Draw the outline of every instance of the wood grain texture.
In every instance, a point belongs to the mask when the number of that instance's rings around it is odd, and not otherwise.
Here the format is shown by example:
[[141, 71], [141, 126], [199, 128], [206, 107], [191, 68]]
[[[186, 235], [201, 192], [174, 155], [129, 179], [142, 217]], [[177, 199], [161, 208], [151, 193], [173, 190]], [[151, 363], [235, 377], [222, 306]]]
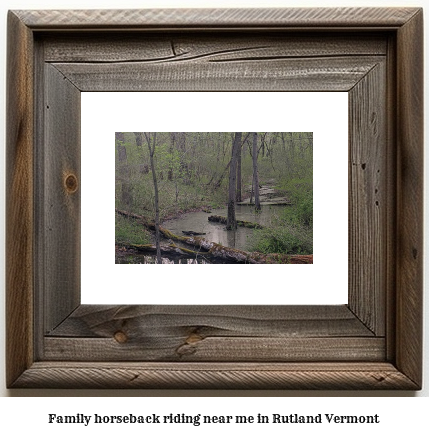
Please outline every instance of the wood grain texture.
[[[422, 250], [422, 11], [416, 8], [344, 8], [298, 9], [268, 10], [17, 11], [9, 14], [7, 196], [8, 250], [12, 253], [7, 268], [7, 384], [13, 387], [300, 389], [417, 389], [421, 388]], [[204, 90], [280, 91], [294, 90], [350, 90], [351, 139], [350, 144], [352, 265], [349, 307], [199, 307], [137, 306], [79, 307], [79, 210], [79, 95], [82, 90], [109, 91]], [[388, 221], [387, 213], [396, 212], [398, 218]], [[35, 151], [33, 141], [45, 149]]]
[[[330, 34], [320, 34], [315, 38], [314, 34], [255, 33], [253, 32], [213, 34], [202, 33], [194, 34], [173, 33], [153, 34], [109, 34], [101, 32], [88, 37], [84, 34], [77, 34], [66, 37], [52, 37], [49, 33], [43, 36], [46, 62], [91, 63], [146, 62], [214, 61], [263, 60], [300, 57], [311, 57], [320, 58], [324, 57], [385, 55], [387, 51], [386, 38], [378, 34], [364, 35], [357, 40], [353, 35], [345, 33], [334, 36]], [[106, 52], [106, 40], [110, 49]]]
[[398, 31], [397, 77], [400, 85], [397, 96], [398, 183], [397, 224], [397, 279], [396, 283], [397, 323], [397, 334], [396, 339], [398, 368], [420, 385], [422, 378], [422, 348], [423, 274], [423, 127], [423, 14], [421, 10], [415, 17]]
[[383, 362], [385, 358], [385, 338], [350, 338], [344, 337], [332, 338], [316, 337], [276, 338], [271, 336], [265, 337], [248, 337], [244, 336], [226, 337], [219, 335], [200, 337], [198, 333], [190, 333], [186, 338], [178, 328], [172, 328], [168, 337], [149, 329], [146, 335], [137, 337], [128, 337], [121, 331], [117, 331], [110, 339], [60, 338], [45, 338], [45, 348], [44, 361], [99, 361], [122, 361], [125, 355], [127, 361], [177, 362], [296, 362], [319, 362], [323, 361], [338, 362], [350, 361], [359, 362]]
[[47, 266], [45, 253], [45, 192], [44, 188], [45, 170], [45, 155], [48, 151], [45, 146], [45, 112], [46, 108], [45, 97], [45, 75], [44, 48], [43, 44], [35, 43], [33, 48], [34, 52], [34, 80], [35, 82], [34, 101], [35, 124], [33, 157], [34, 161], [34, 197], [33, 195], [34, 207], [33, 215], [34, 223], [34, 239], [33, 250], [34, 268], [38, 273], [34, 275], [34, 287], [33, 291], [34, 307], [34, 351], [33, 356], [36, 361], [40, 359], [40, 353], [43, 348], [43, 339], [46, 331], [44, 315], [45, 303], [44, 291], [46, 287], [45, 278], [45, 273]]
[[129, 361], [298, 361], [343, 360], [382, 361], [385, 356], [385, 338], [376, 338], [346, 306], [142, 306], [81, 306], [46, 337], [44, 360], [77, 360], [82, 361], [106, 359], [113, 361], [120, 360], [125, 352]]
[[155, 63], [135, 62], [124, 65], [120, 63], [109, 64], [85, 63], [54, 63], [55, 67], [60, 71], [77, 87], [83, 91], [91, 92], [104, 91], [244, 91], [255, 89], [261, 91], [348, 91], [372, 69], [375, 63], [382, 61], [377, 57], [337, 57], [316, 59], [302, 58], [283, 60], [253, 60], [238, 62], [197, 62]]
[[14, 11], [25, 24], [34, 29], [113, 29], [117, 28], [130, 29], [179, 28], [195, 28], [226, 27], [230, 29], [236, 27], [240, 28], [251, 27], [279, 27], [283, 29], [294, 28], [315, 28], [332, 27], [361, 28], [372, 27], [381, 28], [401, 26], [411, 18], [417, 12], [419, 8], [352, 8], [340, 7], [332, 8], [243, 9], [152, 9], [126, 10], [48, 10]]
[[203, 338], [208, 336], [233, 337], [360, 337], [374, 336], [372, 332], [344, 305], [324, 306], [250, 306], [220, 305], [198, 306], [141, 305], [123, 306], [81, 305], [62, 323], [50, 332], [48, 336], [72, 337], [112, 338], [117, 331], [121, 331], [130, 339], [137, 340], [141, 337], [158, 334], [160, 338], [169, 336], [175, 331], [184, 339], [193, 334]]
[[56, 69], [51, 65], [45, 64], [45, 85], [44, 108], [45, 154], [39, 168], [44, 174], [43, 185], [38, 188], [44, 191], [44, 202], [43, 206], [44, 226], [42, 236], [44, 243], [37, 254], [45, 259], [44, 283], [45, 307], [44, 325], [45, 331], [49, 331], [65, 319], [80, 303], [80, 137], [80, 91], [72, 84]]
[[6, 150], [6, 326], [6, 356], [7, 362], [6, 380], [9, 385], [24, 371], [30, 366], [33, 360], [33, 188], [33, 74], [33, 54], [31, 33], [13, 14], [8, 13], [7, 75]]
[[105, 389], [109, 388], [126, 389], [243, 389], [251, 390], [260, 389], [311, 389], [315, 390], [328, 389], [348, 390], [367, 389], [375, 390], [402, 389], [416, 389], [416, 385], [390, 363], [305, 363], [226, 363], [222, 364], [210, 363], [184, 363], [173, 365], [169, 363], [113, 363], [109, 362], [71, 363], [37, 362], [17, 380], [14, 387], [49, 388], [90, 388]]
[[397, 214], [397, 136], [396, 132], [397, 126], [397, 76], [396, 72], [397, 64], [397, 52], [396, 35], [392, 34], [388, 36], [387, 72], [386, 80], [387, 100], [386, 104], [389, 109], [386, 113], [386, 118], [387, 126], [386, 133], [387, 137], [386, 162], [387, 167], [386, 194], [390, 201], [387, 202], [386, 215], [386, 222], [385, 226], [387, 239], [386, 244], [386, 330], [386, 359], [389, 361], [395, 361], [396, 344], [396, 272]]
[[387, 166], [386, 121], [385, 107], [386, 97], [386, 67], [385, 62], [380, 62], [360, 81], [352, 89], [349, 94], [349, 245], [349, 307], [369, 329], [377, 335], [385, 335], [386, 273], [386, 212], [389, 206], [386, 194]]

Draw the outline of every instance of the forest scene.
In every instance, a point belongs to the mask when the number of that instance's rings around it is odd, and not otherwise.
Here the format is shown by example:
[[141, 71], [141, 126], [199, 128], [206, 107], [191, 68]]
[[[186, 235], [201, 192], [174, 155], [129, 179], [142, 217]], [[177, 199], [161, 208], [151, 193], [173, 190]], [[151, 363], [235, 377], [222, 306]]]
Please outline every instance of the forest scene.
[[115, 263], [123, 264], [313, 264], [313, 132], [115, 132]]

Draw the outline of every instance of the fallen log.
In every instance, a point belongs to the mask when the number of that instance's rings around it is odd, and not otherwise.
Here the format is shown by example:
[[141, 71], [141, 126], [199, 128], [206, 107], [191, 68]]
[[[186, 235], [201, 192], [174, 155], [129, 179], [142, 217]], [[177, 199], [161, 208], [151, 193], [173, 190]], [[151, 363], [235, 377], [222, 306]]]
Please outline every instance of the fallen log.
[[[188, 245], [205, 250], [215, 257], [228, 261], [256, 264], [273, 263], [280, 263], [309, 264], [313, 263], [313, 255], [305, 255], [267, 254], [248, 252], [240, 250], [234, 248], [226, 247], [197, 236], [179, 236], [160, 226], [159, 231], [165, 238], [182, 242]], [[138, 220], [143, 225], [151, 230], [155, 230], [155, 225], [142, 216], [117, 209], [115, 209], [116, 213], [126, 217]]]
[[285, 263], [292, 264], [313, 264], [313, 255], [297, 255], [277, 254], [273, 253], [265, 255], [261, 254], [261, 261], [263, 258], [263, 256], [268, 256], [265, 258], [265, 262], [260, 263], [279, 264]]
[[[293, 204], [288, 200], [265, 200], [261, 198], [260, 201], [260, 205], [263, 206], [292, 206]], [[237, 205], [244, 206], [255, 206], [255, 203], [251, 202], [250, 203], [250, 198], [249, 200], [245, 200], [241, 202], [237, 202]]]
[[[207, 240], [198, 236], [182, 236], [176, 235], [163, 227], [159, 227], [160, 232], [165, 238], [181, 242], [194, 247], [208, 251], [213, 256], [224, 260], [237, 262], [260, 263], [252, 258], [252, 253], [247, 253], [247, 252], [227, 247], [221, 245]], [[154, 230], [155, 226], [153, 222], [148, 221], [145, 217], [117, 209], [114, 210], [118, 213], [123, 216], [137, 220], [143, 224], [147, 228]]]
[[182, 231], [182, 233], [188, 236], [199, 236], [206, 235], [206, 233], [201, 233], [193, 231]]
[[[179, 247], [173, 243], [169, 245], [161, 245], [160, 248], [162, 254], [167, 254], [171, 256], [185, 256], [194, 258], [197, 256], [203, 256], [205, 257], [210, 256], [210, 253], [191, 250], [183, 247]], [[118, 246], [128, 249], [132, 249], [142, 253], [152, 254], [156, 254], [156, 246], [152, 244], [136, 244], [126, 243], [124, 244], [118, 244]]]
[[[263, 228], [263, 226], [257, 223], [250, 222], [241, 220], [237, 220], [237, 225], [240, 226], [248, 228], [252, 228], [261, 229]], [[214, 222], [218, 222], [223, 224], [227, 224], [227, 218], [225, 217], [214, 215], [212, 215], [208, 217], [208, 221]]]

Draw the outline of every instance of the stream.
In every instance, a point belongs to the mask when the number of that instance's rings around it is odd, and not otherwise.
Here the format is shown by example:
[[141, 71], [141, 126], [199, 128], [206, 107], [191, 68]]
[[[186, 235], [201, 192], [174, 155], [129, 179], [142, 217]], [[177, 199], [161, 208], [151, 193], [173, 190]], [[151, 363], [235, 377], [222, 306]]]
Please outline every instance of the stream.
[[[214, 209], [209, 213], [201, 211], [184, 214], [178, 218], [168, 220], [162, 223], [162, 226], [177, 235], [183, 235], [182, 231], [191, 231], [206, 234], [201, 236], [203, 238], [231, 248], [235, 248], [246, 251], [250, 251], [251, 237], [254, 230], [249, 228], [239, 226], [236, 231], [225, 231], [225, 224], [207, 221], [210, 215], [227, 216], [227, 208]], [[236, 219], [257, 223], [263, 226], [268, 226], [275, 215], [279, 214], [283, 208], [289, 206], [281, 205], [262, 205], [260, 212], [255, 212], [254, 207], [246, 205], [236, 205]], [[116, 263], [155, 263], [154, 256], [134, 254], [133, 255], [116, 261]], [[183, 264], [208, 263], [224, 263], [219, 261], [207, 260], [203, 256], [199, 259], [183, 258], [171, 260], [163, 257], [163, 263], [179, 263]], [[176, 241], [176, 245], [180, 245]]]
[[[240, 226], [234, 231], [225, 231], [225, 224], [207, 221], [210, 215], [219, 215], [225, 217], [227, 216], [227, 208], [220, 209], [213, 209], [211, 213], [199, 212], [185, 214], [180, 218], [169, 220], [163, 223], [163, 226], [177, 235], [183, 235], [182, 231], [194, 231], [200, 233], [206, 233], [202, 237], [213, 242], [232, 248], [248, 251], [250, 247], [250, 238], [255, 230]], [[243, 205], [236, 205], [236, 219], [257, 223], [263, 226], [268, 226], [273, 218], [284, 206], [262, 206], [261, 212], [255, 213], [254, 207]]]

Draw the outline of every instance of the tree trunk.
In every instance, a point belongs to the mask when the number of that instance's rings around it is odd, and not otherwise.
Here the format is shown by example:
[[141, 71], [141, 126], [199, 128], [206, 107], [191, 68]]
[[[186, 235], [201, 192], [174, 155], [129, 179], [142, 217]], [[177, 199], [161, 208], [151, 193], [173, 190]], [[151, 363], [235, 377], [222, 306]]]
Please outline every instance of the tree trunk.
[[241, 181], [242, 175], [242, 154], [241, 147], [240, 145], [240, 149], [237, 155], [237, 184], [236, 201], [241, 203], [242, 199], [242, 179]]
[[252, 153], [253, 163], [253, 182], [255, 201], [255, 207], [256, 211], [261, 209], [259, 195], [259, 184], [258, 169], [257, 160], [258, 156], [257, 143], [257, 136], [258, 136], [257, 132], [253, 132], [253, 149]]
[[124, 142], [125, 140], [124, 133], [122, 132], [115, 132], [115, 141]]
[[[117, 179], [121, 184], [121, 204], [129, 210], [130, 210], [133, 203], [132, 186], [130, 179], [130, 168], [127, 161], [127, 150], [125, 146], [120, 144], [124, 139], [118, 140], [117, 141], [118, 159], [116, 163], [116, 169]], [[118, 135], [118, 132], [115, 134]]]
[[[163, 245], [160, 247], [161, 253], [166, 256], [175, 257], [179, 257], [196, 258], [200, 256], [208, 257], [212, 256], [208, 252], [204, 252], [191, 250], [183, 247], [179, 247], [173, 243], [169, 245]], [[142, 253], [153, 255], [157, 253], [157, 247], [151, 244], [144, 244], [144, 245], [128, 243], [118, 244], [117, 247], [122, 247], [128, 249], [132, 249]]]
[[177, 145], [178, 149], [179, 149], [184, 152], [186, 151], [186, 132], [178, 132], [176, 133]]
[[[175, 135], [172, 131], [172, 133], [170, 133], [170, 153], [172, 159], [175, 147]], [[169, 181], [173, 181], [173, 163], [171, 163], [168, 172], [168, 179]]]
[[157, 263], [160, 264], [162, 263], [161, 255], [160, 242], [159, 214], [159, 197], [157, 180], [155, 168], [154, 157], [156, 142], [156, 131], [153, 135], [153, 142], [151, 146], [151, 141], [150, 134], [145, 134], [148, 145], [150, 157], [150, 161], [153, 179], [154, 191], [155, 220], [155, 239], [156, 247]]
[[227, 171], [230, 167], [231, 165], [231, 161], [229, 161], [229, 162], [226, 166], [217, 182], [214, 185], [214, 189], [216, 189], [220, 187]]
[[228, 207], [227, 230], [234, 230], [237, 228], [235, 208], [236, 208], [236, 188], [237, 168], [238, 154], [240, 151], [242, 132], [236, 132], [235, 135], [232, 148], [232, 154], [230, 167], [229, 186]]
[[143, 142], [143, 134], [140, 132], [133, 132], [135, 137], [136, 145], [138, 146], [142, 146]]
[[[313, 255], [303, 255], [271, 254], [267, 254], [247, 252], [233, 248], [223, 246], [200, 237], [194, 236], [182, 236], [176, 235], [159, 225], [159, 230], [165, 238], [182, 242], [188, 245], [201, 249], [207, 250], [212, 256], [229, 261], [242, 262], [255, 264], [274, 263], [309, 264], [313, 263]], [[152, 230], [155, 228], [154, 224], [148, 221], [142, 216], [115, 209], [115, 212], [121, 215], [138, 220], [146, 227]]]

